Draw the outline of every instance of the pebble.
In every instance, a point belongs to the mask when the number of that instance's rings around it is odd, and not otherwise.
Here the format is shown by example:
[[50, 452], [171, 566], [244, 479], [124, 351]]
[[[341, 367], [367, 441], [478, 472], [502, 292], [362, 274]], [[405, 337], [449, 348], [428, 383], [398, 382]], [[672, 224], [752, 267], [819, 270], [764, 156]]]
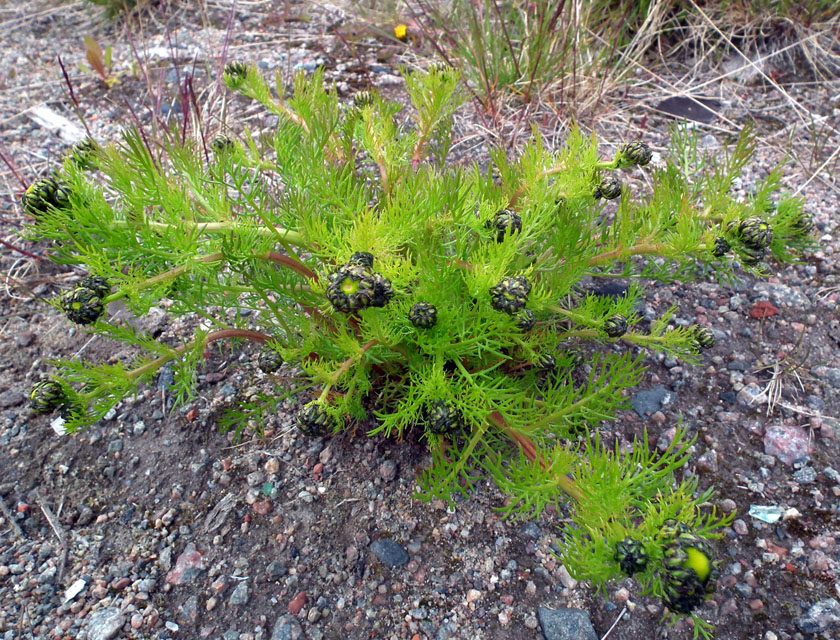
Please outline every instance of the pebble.
[[666, 407], [675, 401], [675, 394], [667, 390], [664, 385], [659, 385], [649, 390], [636, 392], [631, 398], [631, 405], [635, 412], [642, 418], [650, 417], [656, 412]]
[[395, 568], [400, 567], [408, 563], [409, 559], [409, 555], [404, 548], [392, 539], [385, 538], [374, 541], [370, 546], [370, 550], [377, 559], [388, 567]]
[[244, 605], [248, 602], [250, 595], [247, 581], [243, 581], [238, 584], [231, 594], [229, 601], [230, 606], [235, 606]]
[[733, 528], [735, 532], [739, 535], [743, 536], [747, 535], [749, 531], [747, 523], [741, 519], [736, 519], [733, 523]]
[[812, 444], [806, 432], [801, 428], [793, 426], [769, 426], [764, 437], [764, 450], [765, 454], [774, 456], [785, 464], [792, 466], [794, 462], [808, 458], [813, 448]]
[[303, 630], [299, 622], [291, 615], [286, 615], [277, 619], [271, 633], [269, 640], [300, 640], [303, 636]]
[[541, 629], [545, 640], [599, 640], [587, 612], [580, 609], [570, 608], [563, 608], [555, 610], [539, 606], [537, 613]]
[[201, 552], [197, 551], [194, 544], [190, 543], [178, 558], [175, 567], [166, 575], [166, 583], [174, 585], [182, 585], [191, 583], [204, 569], [204, 565]]
[[795, 624], [798, 629], [804, 633], [810, 634], [814, 634], [833, 629], [840, 628], [840, 604], [836, 599], [830, 598], [816, 602], [811, 606], [806, 615], [796, 620]]
[[97, 611], [90, 615], [88, 626], [88, 640], [110, 640], [116, 636], [125, 622], [125, 618], [119, 608], [113, 607], [108, 607]]
[[307, 594], [301, 591], [291, 600], [288, 606], [288, 610], [290, 614], [294, 615], [298, 614], [305, 604], [307, 599]]

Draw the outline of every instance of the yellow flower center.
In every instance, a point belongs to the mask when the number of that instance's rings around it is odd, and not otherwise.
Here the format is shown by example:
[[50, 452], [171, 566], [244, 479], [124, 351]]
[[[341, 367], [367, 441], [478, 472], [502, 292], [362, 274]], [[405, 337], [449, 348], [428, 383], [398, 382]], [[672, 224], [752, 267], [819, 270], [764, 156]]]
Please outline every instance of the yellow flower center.
[[693, 547], [689, 547], [685, 549], [687, 555], [687, 559], [683, 567], [692, 569], [700, 580], [705, 583], [709, 576], [711, 571], [711, 563], [709, 558], [701, 551]]
[[347, 295], [351, 295], [355, 293], [358, 289], [358, 283], [350, 278], [345, 278], [343, 282], [341, 283], [340, 288], [343, 293]]
[[403, 24], [399, 24], [394, 27], [394, 34], [397, 39], [402, 41], [406, 39], [407, 35], [408, 29], [407, 25]]

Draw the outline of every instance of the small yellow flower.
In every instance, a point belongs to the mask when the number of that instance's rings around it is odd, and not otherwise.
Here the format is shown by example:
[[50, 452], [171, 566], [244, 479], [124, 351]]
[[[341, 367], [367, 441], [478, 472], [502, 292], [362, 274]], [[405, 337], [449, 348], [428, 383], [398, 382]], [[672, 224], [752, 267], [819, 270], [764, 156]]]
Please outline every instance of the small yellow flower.
[[399, 24], [394, 27], [394, 34], [397, 39], [401, 41], [405, 41], [407, 37], [408, 33], [408, 29], [407, 25], [403, 24]]

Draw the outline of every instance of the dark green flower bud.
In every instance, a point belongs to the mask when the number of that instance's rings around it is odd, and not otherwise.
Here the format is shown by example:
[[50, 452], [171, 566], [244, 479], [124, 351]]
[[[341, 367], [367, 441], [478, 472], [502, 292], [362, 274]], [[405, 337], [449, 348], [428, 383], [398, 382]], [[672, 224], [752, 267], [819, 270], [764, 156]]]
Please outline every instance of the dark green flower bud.
[[280, 368], [283, 363], [283, 358], [276, 350], [268, 346], [264, 346], [258, 355], [257, 361], [257, 365], [260, 370], [265, 373], [274, 373]]
[[688, 527], [683, 523], [677, 521], [676, 519], [671, 518], [664, 521], [660, 529], [660, 539], [667, 541], [671, 541], [679, 535], [689, 533], [690, 531]]
[[619, 167], [644, 166], [650, 163], [652, 156], [652, 152], [649, 146], [645, 142], [639, 141], [624, 144], [619, 150]]
[[104, 307], [101, 296], [95, 290], [80, 286], [64, 294], [61, 300], [61, 306], [69, 319], [75, 323], [84, 325], [91, 324], [97, 321], [104, 311]]
[[546, 354], [539, 354], [533, 363], [539, 372], [544, 373], [550, 373], [556, 371], [557, 365], [556, 360], [552, 355]]
[[437, 322], [437, 310], [435, 306], [424, 302], [420, 302], [413, 305], [409, 310], [408, 317], [411, 323], [417, 328], [426, 329], [432, 328]]
[[210, 143], [211, 150], [218, 155], [230, 152], [234, 150], [236, 146], [235, 142], [228, 136], [220, 133], [219, 135], [215, 136]]
[[69, 190], [66, 184], [60, 178], [52, 177], [34, 181], [27, 189], [21, 198], [21, 203], [25, 212], [37, 219], [39, 217], [47, 213], [52, 209], [62, 209], [69, 206]]
[[104, 298], [111, 294], [112, 289], [108, 279], [102, 276], [89, 275], [81, 280], [78, 286], [84, 288], [94, 291], [100, 298]]
[[597, 199], [603, 198], [609, 200], [616, 199], [621, 196], [622, 188], [621, 182], [615, 176], [609, 175], [602, 179], [600, 183], [596, 188], [594, 192], [594, 197]]
[[68, 400], [59, 407], [59, 416], [66, 421], [76, 420], [82, 417], [84, 411], [80, 403], [74, 400]]
[[66, 155], [67, 159], [79, 167], [84, 170], [90, 169], [95, 167], [95, 156], [99, 146], [90, 138], [85, 138], [72, 146], [68, 151]]
[[701, 326], [694, 326], [692, 329], [692, 337], [694, 345], [697, 349], [709, 349], [714, 346], [716, 341], [714, 333], [710, 328]]
[[296, 417], [296, 425], [304, 435], [314, 437], [331, 435], [334, 432], [335, 422], [322, 406], [316, 402], [310, 402], [297, 412]]
[[686, 614], [705, 602], [707, 595], [713, 592], [717, 575], [717, 570], [713, 548], [706, 540], [684, 530], [677, 535], [675, 539], [664, 548], [663, 557], [665, 602], [672, 610]]
[[48, 413], [59, 407], [65, 400], [65, 395], [62, 387], [56, 380], [43, 380], [33, 385], [30, 395], [30, 406], [33, 412], [37, 414], [41, 414]]
[[523, 332], [527, 332], [531, 330], [535, 324], [536, 320], [534, 313], [528, 309], [523, 309], [516, 314], [515, 321], [518, 328]]
[[374, 273], [372, 277], [374, 284], [374, 294], [370, 304], [371, 307], [376, 307], [380, 308], [386, 306], [388, 302], [392, 299], [395, 293], [392, 286], [391, 281], [380, 274]]
[[496, 230], [496, 241], [500, 243], [504, 241], [507, 234], [511, 235], [521, 232], [522, 226], [521, 217], [515, 211], [504, 209], [497, 212], [492, 220], [485, 223], [486, 228]]
[[795, 235], [805, 236], [810, 235], [813, 231], [815, 226], [813, 216], [805, 212], [800, 212], [790, 228]]
[[618, 338], [625, 334], [628, 328], [628, 324], [627, 320], [624, 316], [616, 314], [606, 320], [603, 325], [603, 330], [606, 334], [608, 336], [612, 338]]
[[377, 284], [369, 270], [361, 265], [345, 265], [329, 276], [329, 284], [326, 290], [327, 297], [337, 311], [352, 312], [370, 306], [374, 298]]
[[649, 558], [648, 554], [643, 543], [628, 537], [615, 545], [614, 559], [619, 562], [620, 567], [626, 575], [631, 576], [636, 573], [642, 572], [646, 569]]
[[226, 64], [223, 71], [223, 78], [228, 87], [232, 89], [236, 89], [243, 84], [247, 76], [248, 70], [248, 65], [239, 61], [233, 61]]
[[360, 108], [373, 105], [375, 100], [376, 95], [373, 91], [369, 90], [363, 90], [356, 93], [353, 98], [353, 103], [355, 107]]
[[744, 245], [751, 249], [758, 250], [763, 250], [770, 246], [773, 238], [773, 232], [771, 226], [765, 221], [758, 217], [751, 217], [742, 221], [738, 228], [738, 234]]
[[756, 267], [762, 262], [765, 257], [766, 251], [762, 248], [755, 248], [747, 246], [744, 246], [739, 249], [739, 256], [743, 265], [751, 267]]
[[725, 256], [730, 249], [730, 244], [724, 237], [720, 236], [715, 239], [714, 245], [712, 249], [712, 255], [718, 258]]
[[443, 435], [451, 433], [459, 429], [463, 424], [462, 418], [458, 412], [450, 407], [443, 400], [437, 400], [426, 407], [423, 413], [423, 421], [427, 430], [432, 433], [439, 435]]
[[374, 256], [368, 252], [357, 252], [352, 254], [349, 261], [349, 264], [354, 265], [359, 265], [364, 267], [368, 269], [372, 269], [374, 260]]
[[491, 305], [494, 309], [511, 314], [515, 313], [525, 306], [532, 286], [524, 276], [519, 275], [503, 279], [499, 284], [492, 287], [489, 292], [491, 297]]

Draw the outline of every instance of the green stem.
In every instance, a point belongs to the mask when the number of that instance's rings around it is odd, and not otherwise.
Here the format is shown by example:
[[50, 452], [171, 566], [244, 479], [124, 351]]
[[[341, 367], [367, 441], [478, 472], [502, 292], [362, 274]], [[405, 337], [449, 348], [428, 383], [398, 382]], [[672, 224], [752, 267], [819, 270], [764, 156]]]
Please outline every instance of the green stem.
[[[263, 343], [272, 337], [259, 332], [242, 329], [224, 329], [208, 333], [201, 342], [201, 346], [204, 347], [215, 341], [228, 338], [242, 338]], [[182, 353], [195, 347], [196, 341], [173, 349], [171, 353], [153, 360], [146, 364], [131, 371], [127, 372], [127, 376], [130, 380], [134, 380], [148, 373], [156, 370]]]
[[371, 340], [362, 347], [358, 353], [346, 359], [330, 377], [330, 379], [324, 387], [317, 401], [322, 403], [333, 386], [338, 383], [339, 379], [371, 348], [379, 343], [375, 340]]
[[[251, 258], [271, 261], [287, 267], [308, 279], [317, 280], [317, 275], [303, 264], [289, 257], [277, 252], [270, 251], [258, 254], [252, 254]], [[188, 270], [188, 265], [184, 264], [139, 283], [139, 289], [146, 289], [166, 282], [184, 274]], [[225, 257], [222, 251], [195, 258], [196, 262], [205, 263], [222, 261]], [[107, 304], [124, 298], [128, 295], [128, 291], [119, 291], [103, 298], [103, 304]]]
[[605, 263], [618, 261], [634, 255], [641, 255], [662, 254], [665, 248], [664, 244], [641, 243], [624, 248], [620, 247], [591, 257], [588, 262], [588, 266], [597, 266]]
[[[262, 226], [244, 225], [233, 222], [220, 222], [192, 223], [188, 225], [177, 225], [165, 223], [146, 221], [144, 225], [153, 230], [181, 232], [196, 231], [203, 233], [223, 233], [242, 229], [265, 236], [281, 238], [285, 242], [304, 247], [307, 243], [302, 233], [276, 226]], [[115, 221], [111, 224], [118, 226], [130, 226], [134, 224], [127, 221]]]

